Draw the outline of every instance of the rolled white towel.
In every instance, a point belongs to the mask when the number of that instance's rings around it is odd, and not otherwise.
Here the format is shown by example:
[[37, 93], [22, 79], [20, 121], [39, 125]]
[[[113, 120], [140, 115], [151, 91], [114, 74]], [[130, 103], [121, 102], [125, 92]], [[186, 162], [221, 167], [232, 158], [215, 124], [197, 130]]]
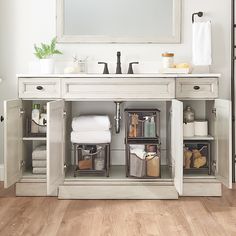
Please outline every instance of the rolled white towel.
[[110, 143], [111, 141], [111, 132], [109, 131], [96, 131], [82, 132], [78, 132], [72, 131], [71, 134], [71, 142], [74, 143], [88, 144], [92, 144], [101, 143], [99, 144], [106, 143]]
[[89, 116], [81, 116], [73, 118], [72, 125], [73, 132], [74, 131], [78, 132], [89, 131], [108, 131], [111, 127], [111, 125], [110, 120], [108, 116], [100, 115], [101, 116], [97, 115], [92, 116], [87, 115]]
[[44, 160], [46, 159], [47, 155], [46, 145], [42, 145], [37, 147], [33, 150], [32, 155], [32, 159], [39, 160], [39, 159]]

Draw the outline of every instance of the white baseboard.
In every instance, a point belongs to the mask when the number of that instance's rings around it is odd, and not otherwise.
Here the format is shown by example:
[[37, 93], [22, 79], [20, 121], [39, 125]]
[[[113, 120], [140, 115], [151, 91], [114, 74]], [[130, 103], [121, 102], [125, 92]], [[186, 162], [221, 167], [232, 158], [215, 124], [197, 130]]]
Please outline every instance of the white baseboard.
[[0, 164], [0, 181], [4, 181], [4, 164]]

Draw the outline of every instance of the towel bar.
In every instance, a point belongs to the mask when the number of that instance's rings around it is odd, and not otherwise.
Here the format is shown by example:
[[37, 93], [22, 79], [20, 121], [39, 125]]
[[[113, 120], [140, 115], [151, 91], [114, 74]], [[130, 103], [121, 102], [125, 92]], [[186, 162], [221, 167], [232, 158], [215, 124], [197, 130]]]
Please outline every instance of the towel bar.
[[193, 13], [192, 16], [192, 23], [194, 23], [195, 19], [194, 20], [196, 14], [198, 17], [202, 17], [203, 16], [203, 12], [196, 12], [198, 13]]

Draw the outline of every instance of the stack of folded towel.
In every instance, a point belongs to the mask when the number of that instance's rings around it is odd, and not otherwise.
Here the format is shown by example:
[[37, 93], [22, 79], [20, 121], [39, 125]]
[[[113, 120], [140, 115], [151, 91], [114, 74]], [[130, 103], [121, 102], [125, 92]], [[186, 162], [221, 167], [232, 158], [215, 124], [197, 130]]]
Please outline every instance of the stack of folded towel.
[[47, 157], [46, 150], [46, 145], [43, 145], [36, 147], [32, 153], [32, 158], [33, 174], [46, 174], [46, 155]]
[[74, 143], [93, 144], [98, 143], [102, 144], [103, 143], [110, 143], [111, 141], [111, 130], [110, 132], [111, 125], [110, 120], [108, 116], [79, 116], [81, 117], [77, 117], [73, 118], [72, 124], [72, 128], [73, 130], [71, 134], [71, 142]]

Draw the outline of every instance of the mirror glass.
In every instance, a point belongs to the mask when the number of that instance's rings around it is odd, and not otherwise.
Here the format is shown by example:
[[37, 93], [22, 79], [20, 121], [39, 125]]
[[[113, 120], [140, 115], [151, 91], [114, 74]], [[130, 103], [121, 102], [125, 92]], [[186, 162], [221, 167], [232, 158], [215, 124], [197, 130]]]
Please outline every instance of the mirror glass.
[[84, 42], [98, 42], [136, 43], [157, 43], [180, 42], [180, 0], [58, 0], [58, 7], [57, 25], [59, 41]]

